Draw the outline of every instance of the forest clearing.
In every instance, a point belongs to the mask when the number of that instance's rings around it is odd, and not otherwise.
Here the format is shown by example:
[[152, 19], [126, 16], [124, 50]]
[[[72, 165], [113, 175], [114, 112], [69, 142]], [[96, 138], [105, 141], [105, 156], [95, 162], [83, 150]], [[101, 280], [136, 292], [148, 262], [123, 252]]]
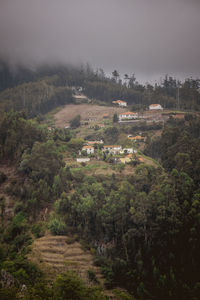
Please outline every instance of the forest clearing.
[[104, 115], [108, 115], [105, 117], [109, 118], [112, 118], [115, 113], [120, 113], [126, 110], [123, 108], [114, 107], [110, 106], [103, 106], [87, 104], [82, 104], [76, 105], [72, 104], [68, 104], [54, 115], [55, 122], [55, 126], [61, 128], [65, 127], [65, 125], [69, 123], [76, 115], [80, 115], [82, 121], [86, 121], [101, 122], [104, 120]]

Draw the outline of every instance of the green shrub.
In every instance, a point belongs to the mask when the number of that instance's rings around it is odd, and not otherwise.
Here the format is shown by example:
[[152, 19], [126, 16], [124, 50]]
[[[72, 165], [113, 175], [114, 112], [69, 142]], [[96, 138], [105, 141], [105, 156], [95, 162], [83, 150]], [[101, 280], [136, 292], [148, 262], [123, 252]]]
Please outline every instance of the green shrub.
[[32, 226], [32, 230], [31, 230], [34, 235], [36, 238], [40, 238], [40, 237], [44, 236], [45, 232], [45, 226], [43, 222], [39, 222], [37, 223]]
[[51, 219], [48, 225], [48, 227], [52, 234], [57, 235], [61, 235], [66, 234], [66, 227], [65, 223], [61, 220], [57, 218], [52, 218], [54, 219]]
[[98, 283], [98, 280], [94, 271], [90, 269], [88, 271], [88, 277], [91, 282]]

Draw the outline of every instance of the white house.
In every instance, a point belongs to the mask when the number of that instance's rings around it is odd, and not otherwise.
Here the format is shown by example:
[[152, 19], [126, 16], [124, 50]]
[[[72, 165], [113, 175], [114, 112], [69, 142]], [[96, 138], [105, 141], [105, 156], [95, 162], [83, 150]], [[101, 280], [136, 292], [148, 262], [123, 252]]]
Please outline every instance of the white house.
[[82, 162], [86, 162], [90, 161], [90, 158], [86, 158], [88, 157], [84, 158], [77, 158], [77, 162], [81, 163]]
[[107, 151], [111, 154], [116, 154], [120, 153], [120, 152], [122, 149], [123, 148], [119, 145], [105, 145], [103, 148], [103, 152]]
[[82, 151], [86, 151], [88, 155], [89, 154], [94, 154], [94, 147], [92, 146], [83, 146]]
[[163, 110], [162, 106], [159, 104], [153, 104], [149, 105], [149, 110]]
[[112, 103], [117, 104], [122, 107], [126, 107], [127, 106], [127, 102], [120, 100], [115, 100], [117, 101], [112, 101]]
[[87, 99], [87, 96], [86, 96], [82, 94], [78, 95], [74, 95], [74, 98], [82, 100]]
[[138, 113], [132, 112], [126, 112], [119, 114], [119, 121], [126, 120], [137, 119], [138, 117]]

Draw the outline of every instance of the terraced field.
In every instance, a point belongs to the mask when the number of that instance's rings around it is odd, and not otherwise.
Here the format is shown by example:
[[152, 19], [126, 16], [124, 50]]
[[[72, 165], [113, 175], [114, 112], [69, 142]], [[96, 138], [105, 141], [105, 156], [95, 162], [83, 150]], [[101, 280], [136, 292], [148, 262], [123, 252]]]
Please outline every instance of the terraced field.
[[81, 248], [81, 244], [77, 242], [73, 242], [72, 244], [68, 244], [67, 241], [68, 238], [65, 236], [53, 236], [49, 234], [41, 238], [35, 240], [32, 246], [32, 252], [29, 257], [31, 260], [40, 265], [41, 269], [46, 273], [47, 273], [50, 279], [54, 279], [56, 274], [58, 274], [70, 269], [76, 271], [77, 273], [85, 282], [90, 283], [88, 277], [88, 270], [92, 270], [96, 274], [96, 278], [98, 279], [99, 283], [103, 285], [103, 281], [101, 273], [99, 268], [93, 265], [93, 258], [89, 251], [85, 251]]

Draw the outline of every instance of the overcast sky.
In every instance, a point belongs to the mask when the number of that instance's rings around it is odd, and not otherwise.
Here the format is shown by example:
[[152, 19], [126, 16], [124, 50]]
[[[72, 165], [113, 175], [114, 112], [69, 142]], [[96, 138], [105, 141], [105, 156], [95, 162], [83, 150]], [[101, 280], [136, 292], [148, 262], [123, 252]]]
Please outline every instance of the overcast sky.
[[128, 73], [135, 73], [138, 80], [148, 81], [157, 78], [167, 73], [181, 78], [193, 76], [195, 78], [200, 76], [200, 0], [0, 0], [0, 57], [6, 59], [12, 64], [21, 63], [32, 67], [42, 63], [55, 63], [60, 62], [77, 64], [87, 62], [96, 67], [103, 68], [107, 73], [117, 69], [121, 74]]

